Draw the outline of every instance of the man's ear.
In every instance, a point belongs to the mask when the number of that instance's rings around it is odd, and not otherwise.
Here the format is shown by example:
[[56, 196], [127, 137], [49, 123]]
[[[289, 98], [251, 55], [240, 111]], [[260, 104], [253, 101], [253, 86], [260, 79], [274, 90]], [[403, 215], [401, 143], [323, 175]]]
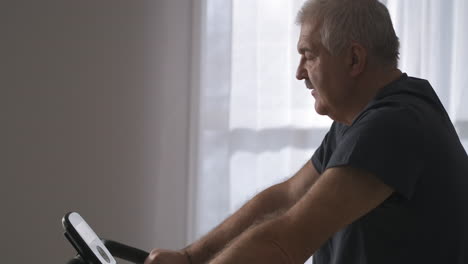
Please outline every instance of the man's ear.
[[349, 67], [350, 65], [349, 72], [351, 77], [355, 77], [364, 71], [365, 68], [367, 64], [367, 50], [360, 44], [356, 42], [352, 42], [351, 44], [349, 56]]

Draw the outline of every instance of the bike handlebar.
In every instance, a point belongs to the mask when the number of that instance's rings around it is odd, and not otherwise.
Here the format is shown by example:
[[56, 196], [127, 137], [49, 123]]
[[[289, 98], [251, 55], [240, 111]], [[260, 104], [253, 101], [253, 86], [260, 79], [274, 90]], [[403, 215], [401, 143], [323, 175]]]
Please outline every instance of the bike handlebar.
[[[134, 263], [139, 264], [143, 264], [146, 258], [148, 257], [149, 253], [145, 251], [111, 240], [101, 239], [101, 240], [106, 247], [113, 256]], [[67, 262], [67, 264], [88, 264], [78, 255], [72, 259]]]

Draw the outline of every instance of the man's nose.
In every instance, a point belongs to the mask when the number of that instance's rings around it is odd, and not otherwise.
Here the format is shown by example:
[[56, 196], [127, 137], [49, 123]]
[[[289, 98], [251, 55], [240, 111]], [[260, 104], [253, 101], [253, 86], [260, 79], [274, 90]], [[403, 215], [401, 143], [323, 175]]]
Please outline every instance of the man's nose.
[[304, 67], [303, 66], [302, 60], [301, 60], [298, 66], [296, 73], [296, 77], [298, 80], [302, 80], [306, 78], [307, 74], [307, 73]]

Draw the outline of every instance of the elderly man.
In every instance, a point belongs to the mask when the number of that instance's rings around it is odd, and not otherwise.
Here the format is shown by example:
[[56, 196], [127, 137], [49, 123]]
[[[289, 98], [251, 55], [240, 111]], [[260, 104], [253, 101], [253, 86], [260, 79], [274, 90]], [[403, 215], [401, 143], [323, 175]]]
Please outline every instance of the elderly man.
[[330, 130], [310, 161], [291, 178], [260, 193], [206, 236], [181, 251], [153, 250], [145, 264], [208, 263], [303, 263], [313, 254], [315, 264], [433, 264], [438, 263], [457, 264], [468, 263], [468, 157], [445, 110], [428, 81], [409, 77], [397, 68], [399, 43], [386, 7], [376, 0], [308, 0], [296, 17], [301, 29], [298, 48], [301, 57], [297, 71], [297, 79], [304, 80], [315, 100], [315, 109], [319, 114], [327, 115], [334, 120]]

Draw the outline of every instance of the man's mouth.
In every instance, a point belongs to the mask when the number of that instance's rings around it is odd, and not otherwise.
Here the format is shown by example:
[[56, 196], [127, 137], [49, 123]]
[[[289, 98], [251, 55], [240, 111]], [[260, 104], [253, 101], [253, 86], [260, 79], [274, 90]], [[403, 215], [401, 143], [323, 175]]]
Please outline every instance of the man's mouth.
[[309, 80], [305, 80], [305, 84], [307, 88], [307, 89], [311, 90], [311, 95], [314, 97], [316, 97], [318, 93], [316, 89], [314, 88], [312, 84]]

